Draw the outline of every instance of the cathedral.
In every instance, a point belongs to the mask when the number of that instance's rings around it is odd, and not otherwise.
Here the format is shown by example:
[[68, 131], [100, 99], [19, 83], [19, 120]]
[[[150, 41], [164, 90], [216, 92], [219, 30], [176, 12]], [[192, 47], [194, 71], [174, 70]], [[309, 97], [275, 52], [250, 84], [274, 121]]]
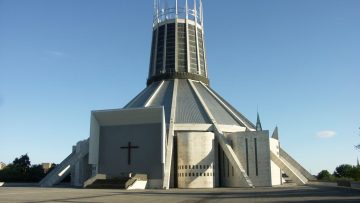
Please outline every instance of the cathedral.
[[40, 182], [40, 186], [49, 187], [57, 184], [70, 173], [73, 186], [90, 187], [100, 181], [106, 187], [106, 183], [127, 180], [123, 188], [147, 189], [237, 187], [257, 187], [281, 185], [285, 182], [284, 177], [297, 184], [304, 184], [315, 178], [289, 155], [280, 145], [277, 127], [270, 135], [268, 130], [263, 130], [258, 116], [255, 125], [210, 87], [204, 33], [203, 0], [155, 0], [149, 71], [146, 87], [125, 106], [121, 109], [95, 110], [91, 112], [90, 135], [88, 139], [77, 143], [69, 156]]

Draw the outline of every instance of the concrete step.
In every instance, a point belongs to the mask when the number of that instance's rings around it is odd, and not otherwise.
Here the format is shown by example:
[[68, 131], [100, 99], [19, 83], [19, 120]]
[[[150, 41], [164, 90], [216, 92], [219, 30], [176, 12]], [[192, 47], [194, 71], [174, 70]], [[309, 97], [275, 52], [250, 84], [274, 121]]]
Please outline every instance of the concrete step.
[[147, 175], [143, 174], [132, 174], [127, 177], [115, 177], [117, 178], [108, 177], [105, 175], [101, 174], [97, 174], [97, 175], [91, 178], [85, 182], [84, 187], [84, 188], [95, 189], [145, 189], [147, 182]]
[[127, 182], [132, 178], [120, 178], [118, 179], [106, 179], [102, 180], [100, 179], [96, 180], [91, 184], [86, 186], [86, 188], [95, 189], [126, 189]]

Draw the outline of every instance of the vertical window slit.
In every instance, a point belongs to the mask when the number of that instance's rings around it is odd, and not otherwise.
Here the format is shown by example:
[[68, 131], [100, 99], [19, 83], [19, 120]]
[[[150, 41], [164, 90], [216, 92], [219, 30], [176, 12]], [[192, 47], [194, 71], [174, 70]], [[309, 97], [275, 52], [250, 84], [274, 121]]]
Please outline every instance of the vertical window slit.
[[257, 138], [254, 138], [255, 152], [255, 160], [256, 172], [256, 176], [258, 176], [258, 160], [257, 145]]
[[248, 140], [246, 137], [245, 141], [246, 147], [245, 145], [246, 151], [246, 162], [247, 174], [249, 177], [249, 163], [248, 148]]

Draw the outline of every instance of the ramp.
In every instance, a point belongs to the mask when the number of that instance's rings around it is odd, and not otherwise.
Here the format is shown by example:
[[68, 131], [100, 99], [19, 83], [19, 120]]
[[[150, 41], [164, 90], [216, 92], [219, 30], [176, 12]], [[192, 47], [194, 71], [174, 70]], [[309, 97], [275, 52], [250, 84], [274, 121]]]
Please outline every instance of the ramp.
[[292, 165], [288, 162], [282, 157], [281, 156], [279, 157], [276, 155], [271, 151], [270, 152], [271, 160], [284, 172], [288, 175], [290, 179], [294, 181], [295, 183], [299, 185], [303, 185], [307, 183], [308, 181], [308, 179], [299, 171]]

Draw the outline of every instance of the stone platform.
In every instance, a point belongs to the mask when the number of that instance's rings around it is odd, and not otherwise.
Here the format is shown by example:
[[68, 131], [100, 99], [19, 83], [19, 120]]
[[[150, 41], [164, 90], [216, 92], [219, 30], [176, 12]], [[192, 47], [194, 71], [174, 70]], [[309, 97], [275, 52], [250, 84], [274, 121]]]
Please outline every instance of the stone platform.
[[4, 187], [0, 188], [0, 202], [13, 203], [36, 203], [40, 202], [43, 203], [84, 202], [95, 203], [118, 202], [132, 202], [136, 203], [143, 202], [155, 202], [159, 203], [166, 202], [232, 202], [313, 202], [321, 203], [347, 202], [360, 202], [360, 190], [348, 188], [311, 185], [312, 186], [302, 186], [286, 187], [242, 189], [236, 188], [197, 189], [191, 189], [151, 190], [133, 191], [102, 189], [104, 190], [65, 188], [46, 188], [30, 187], [26, 188], [20, 187]]

